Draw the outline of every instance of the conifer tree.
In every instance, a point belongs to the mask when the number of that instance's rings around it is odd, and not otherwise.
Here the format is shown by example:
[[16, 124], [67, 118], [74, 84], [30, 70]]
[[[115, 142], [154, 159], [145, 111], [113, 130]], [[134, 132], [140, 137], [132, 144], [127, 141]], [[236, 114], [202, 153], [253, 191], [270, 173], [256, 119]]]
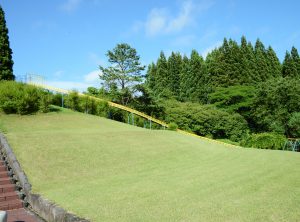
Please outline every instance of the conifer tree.
[[5, 14], [1, 6], [0, 7], [0, 80], [14, 80], [15, 78], [14, 74], [13, 73], [13, 68], [12, 51], [10, 47], [8, 34], [8, 30], [6, 26]]
[[169, 89], [172, 93], [175, 98], [179, 98], [180, 82], [180, 75], [182, 63], [182, 58], [180, 54], [181, 53], [176, 53], [172, 52], [170, 57], [168, 59], [168, 87]]
[[266, 52], [267, 63], [270, 76], [277, 78], [281, 76], [281, 65], [279, 60], [275, 52], [272, 48], [273, 47], [269, 46]]
[[200, 56], [196, 50], [192, 50], [190, 61], [190, 71], [192, 75], [190, 79], [189, 90], [190, 100], [200, 102], [198, 101], [204, 102], [208, 99], [206, 95], [208, 79], [206, 75], [206, 68], [204, 63], [204, 59]]
[[162, 52], [161, 51], [160, 56], [157, 62], [156, 71], [156, 85], [154, 89], [155, 94], [160, 96], [169, 97], [172, 95], [172, 94], [169, 89], [169, 78], [168, 63], [166, 58], [164, 52]]
[[254, 50], [256, 61], [256, 67], [258, 74], [258, 80], [261, 81], [266, 81], [269, 77], [269, 73], [267, 61], [266, 56], [266, 52], [265, 47], [262, 42], [258, 39], [257, 40], [255, 46], [255, 50]]
[[297, 68], [297, 58], [299, 55], [297, 57], [297, 51], [295, 49], [291, 51], [293, 51], [293, 55], [287, 51], [286, 52], [285, 57], [283, 63], [282, 69], [282, 73], [283, 77], [288, 77], [295, 78], [299, 76]]
[[179, 100], [182, 101], [186, 101], [190, 98], [190, 94], [189, 94], [191, 74], [190, 67], [190, 62], [189, 58], [185, 55], [184, 54], [182, 61], [182, 63], [180, 75], [180, 95]]

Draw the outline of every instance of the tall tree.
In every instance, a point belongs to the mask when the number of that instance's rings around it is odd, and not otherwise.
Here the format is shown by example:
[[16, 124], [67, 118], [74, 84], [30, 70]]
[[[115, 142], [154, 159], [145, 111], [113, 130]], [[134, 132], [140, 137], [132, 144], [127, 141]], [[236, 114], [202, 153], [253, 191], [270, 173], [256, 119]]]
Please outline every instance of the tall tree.
[[168, 80], [169, 78], [168, 84], [169, 82], [168, 87], [169, 89], [172, 93], [175, 98], [179, 99], [180, 79], [180, 75], [182, 63], [182, 58], [180, 54], [181, 53], [175, 53], [173, 51], [168, 59]]
[[206, 103], [207, 99], [207, 94], [206, 96], [208, 81], [206, 69], [206, 68], [203, 57], [195, 50], [192, 50], [191, 54], [190, 63], [190, 68], [191, 76], [189, 79], [189, 92], [190, 100], [193, 101]]
[[190, 96], [190, 92], [192, 75], [191, 73], [190, 66], [190, 62], [189, 58], [185, 55], [184, 54], [182, 61], [182, 63], [180, 75], [180, 95], [179, 100], [181, 101], [185, 101], [189, 100]]
[[14, 80], [15, 78], [14, 74], [13, 73], [13, 68], [12, 51], [10, 47], [9, 41], [8, 30], [6, 26], [5, 14], [1, 6], [0, 7], [0, 80]]
[[267, 61], [266, 56], [266, 51], [265, 47], [262, 42], [258, 39], [257, 40], [255, 45], [255, 49], [254, 51], [256, 59], [256, 66], [260, 82], [261, 81], [266, 81], [269, 77], [269, 73]]
[[129, 45], [125, 43], [121, 43], [116, 46], [111, 52], [110, 49], [107, 53], [108, 60], [112, 65], [108, 67], [98, 66], [104, 75], [100, 75], [100, 79], [104, 80], [104, 83], [108, 88], [117, 86], [120, 91], [121, 98], [121, 102], [124, 106], [129, 102], [131, 97], [132, 97], [135, 90], [135, 86], [139, 83], [143, 81], [143, 76], [141, 72], [146, 67], [141, 65], [139, 60], [140, 58], [137, 54], [136, 50]]
[[283, 63], [282, 69], [282, 73], [283, 77], [289, 77], [293, 78], [298, 77], [297, 64], [295, 61], [295, 58], [297, 58], [297, 54], [294, 49], [293, 55], [294, 53], [293, 57], [287, 50], [285, 56]]
[[271, 46], [269, 46], [266, 52], [267, 64], [268, 65], [269, 75], [275, 78], [277, 78], [281, 76], [281, 65], [279, 60], [275, 52]]
[[157, 60], [156, 73], [156, 85], [154, 89], [154, 92], [156, 96], [161, 97], [168, 97], [172, 96], [172, 93], [169, 88], [169, 79], [168, 62], [163, 52], [161, 52], [160, 55], [159, 59]]

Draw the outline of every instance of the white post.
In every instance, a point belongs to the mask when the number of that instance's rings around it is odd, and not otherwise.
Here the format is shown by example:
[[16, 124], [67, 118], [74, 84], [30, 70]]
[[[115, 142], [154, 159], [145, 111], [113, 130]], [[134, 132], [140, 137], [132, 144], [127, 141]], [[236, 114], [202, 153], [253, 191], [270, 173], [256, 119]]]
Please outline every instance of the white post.
[[7, 215], [6, 211], [0, 211], [0, 222], [7, 222]]

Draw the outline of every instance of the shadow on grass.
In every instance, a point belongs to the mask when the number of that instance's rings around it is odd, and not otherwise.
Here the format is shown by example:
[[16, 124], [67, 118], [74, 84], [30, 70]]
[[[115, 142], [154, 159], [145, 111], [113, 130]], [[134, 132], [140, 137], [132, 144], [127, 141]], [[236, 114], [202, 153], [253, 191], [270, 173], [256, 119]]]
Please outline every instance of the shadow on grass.
[[49, 108], [49, 112], [62, 112], [62, 109], [61, 108], [57, 106], [51, 105]]

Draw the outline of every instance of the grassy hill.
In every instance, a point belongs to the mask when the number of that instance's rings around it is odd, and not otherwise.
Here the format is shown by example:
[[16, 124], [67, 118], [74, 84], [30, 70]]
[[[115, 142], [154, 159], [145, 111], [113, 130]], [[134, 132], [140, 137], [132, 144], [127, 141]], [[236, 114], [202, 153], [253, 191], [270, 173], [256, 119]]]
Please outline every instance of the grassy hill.
[[63, 110], [59, 112], [26, 116], [10, 115], [0, 115], [0, 127], [5, 130], [9, 142], [33, 186], [33, 191], [38, 193], [77, 214], [95, 221], [243, 221], [300, 221], [300, 153], [240, 148], [229, 148], [216, 143], [168, 131], [152, 131], [89, 115]]

